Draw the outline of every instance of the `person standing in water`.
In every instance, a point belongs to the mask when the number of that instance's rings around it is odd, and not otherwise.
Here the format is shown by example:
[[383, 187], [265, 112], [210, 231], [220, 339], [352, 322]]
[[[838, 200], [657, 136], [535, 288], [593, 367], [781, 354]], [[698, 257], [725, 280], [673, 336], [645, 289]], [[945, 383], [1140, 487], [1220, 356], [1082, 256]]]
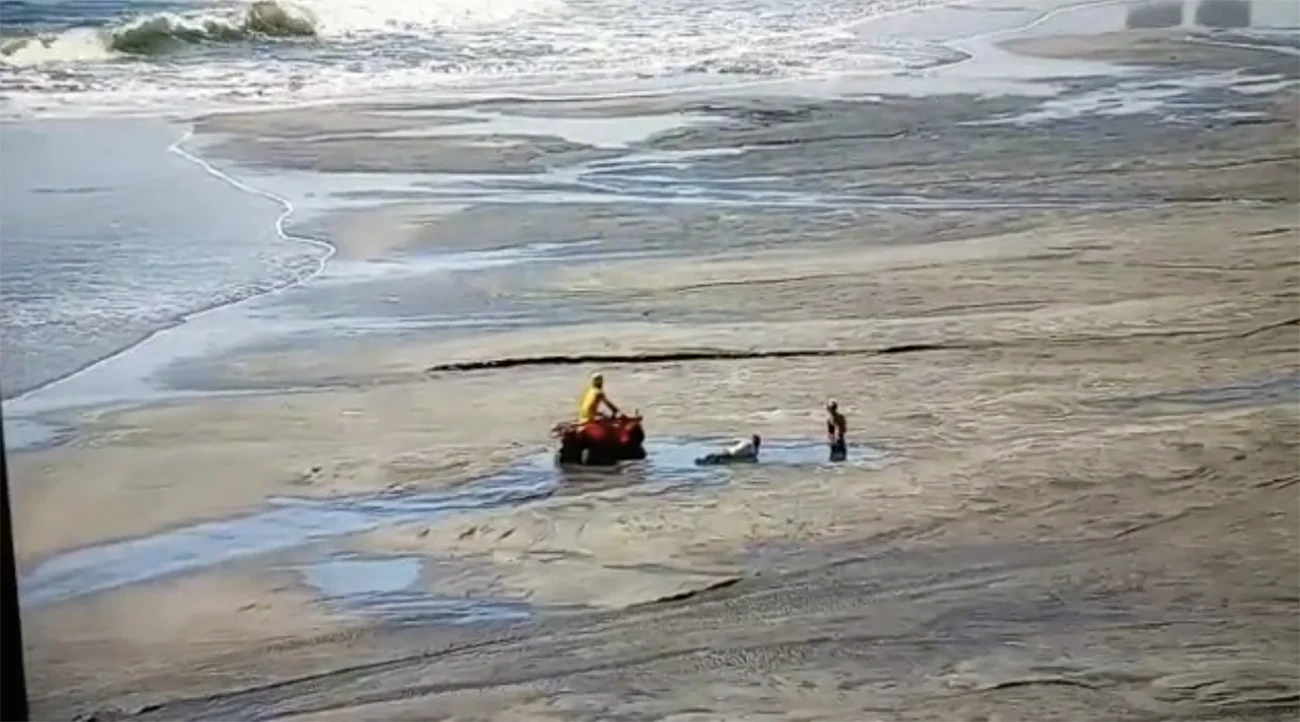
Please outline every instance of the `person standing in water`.
[[847, 428], [845, 416], [839, 411], [837, 401], [829, 400], [826, 406], [827, 413], [826, 428], [831, 461], [844, 461], [847, 457], [847, 448], [845, 436]]
[[603, 388], [603, 375], [599, 372], [593, 374], [580, 402], [578, 417], [578, 423], [583, 424], [595, 420], [600, 417], [601, 406], [606, 406], [614, 417], [619, 414], [618, 408], [608, 399]]

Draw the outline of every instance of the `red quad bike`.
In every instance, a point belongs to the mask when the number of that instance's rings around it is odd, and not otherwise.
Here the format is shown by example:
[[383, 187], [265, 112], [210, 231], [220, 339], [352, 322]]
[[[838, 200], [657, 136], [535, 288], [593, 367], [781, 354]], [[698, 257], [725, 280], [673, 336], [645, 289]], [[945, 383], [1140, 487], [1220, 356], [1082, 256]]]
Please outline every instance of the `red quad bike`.
[[557, 463], [564, 465], [610, 466], [626, 460], [638, 460], [646, 458], [646, 451], [643, 445], [645, 437], [642, 425], [642, 417], [639, 412], [632, 416], [622, 415], [599, 418], [585, 423], [559, 422], [552, 428], [552, 435], [560, 439], [561, 445], [556, 457]]

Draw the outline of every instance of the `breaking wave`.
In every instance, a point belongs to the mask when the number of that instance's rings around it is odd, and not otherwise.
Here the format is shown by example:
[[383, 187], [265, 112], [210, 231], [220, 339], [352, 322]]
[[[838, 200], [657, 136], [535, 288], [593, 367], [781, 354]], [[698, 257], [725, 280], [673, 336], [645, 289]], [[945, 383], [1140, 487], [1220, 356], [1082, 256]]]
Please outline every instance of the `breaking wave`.
[[10, 65], [32, 65], [48, 63], [105, 60], [121, 57], [156, 56], [203, 44], [311, 38], [317, 36], [317, 18], [310, 10], [274, 0], [258, 0], [247, 7], [222, 14], [209, 13], [190, 15], [163, 13], [136, 18], [119, 25], [105, 28], [73, 28], [54, 34], [41, 34], [0, 40], [0, 61]]
[[466, 30], [564, 9], [562, 0], [327, 0], [257, 0], [244, 8], [190, 13], [157, 13], [125, 20], [106, 27], [75, 27], [63, 30], [0, 39], [0, 63], [16, 66], [82, 62], [163, 55], [199, 45], [312, 38], [351, 39], [390, 34], [421, 34], [430, 30]]

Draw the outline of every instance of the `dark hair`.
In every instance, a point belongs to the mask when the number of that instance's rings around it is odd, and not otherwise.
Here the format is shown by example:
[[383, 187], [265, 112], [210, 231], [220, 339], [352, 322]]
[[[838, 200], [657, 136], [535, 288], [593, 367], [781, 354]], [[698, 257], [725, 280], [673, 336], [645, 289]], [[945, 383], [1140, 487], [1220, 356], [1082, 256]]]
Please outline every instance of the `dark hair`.
[[752, 434], [752, 442], [757, 449], [761, 444], [761, 437], [757, 434]]

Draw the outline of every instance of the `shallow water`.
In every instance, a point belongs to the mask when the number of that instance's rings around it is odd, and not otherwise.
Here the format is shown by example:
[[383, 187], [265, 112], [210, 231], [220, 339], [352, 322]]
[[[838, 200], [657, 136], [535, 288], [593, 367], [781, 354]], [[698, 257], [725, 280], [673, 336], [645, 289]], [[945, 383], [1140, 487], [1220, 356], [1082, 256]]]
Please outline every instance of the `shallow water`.
[[[648, 440], [648, 459], [612, 469], [557, 469], [550, 454], [529, 457], [498, 473], [451, 490], [419, 493], [397, 492], [329, 499], [285, 497], [271, 499], [264, 510], [249, 515], [185, 526], [149, 536], [88, 547], [54, 557], [36, 566], [19, 584], [22, 604], [32, 606], [53, 603], [167, 576], [216, 566], [230, 561], [305, 546], [390, 525], [440, 518], [457, 512], [517, 506], [557, 495], [579, 495], [614, 489], [656, 494], [724, 483], [752, 471], [752, 466], [700, 467], [693, 460], [722, 447], [726, 440], [691, 439]], [[881, 449], [863, 445], [850, 446], [848, 461], [831, 465], [823, 442], [797, 439], [773, 439], [763, 443], [760, 466], [832, 471], [840, 465], [875, 467], [885, 458]]]
[[353, 554], [340, 554], [325, 560], [297, 568], [304, 582], [319, 594], [323, 605], [327, 608], [345, 612], [358, 612], [381, 617], [392, 623], [470, 623], [526, 619], [532, 615], [532, 605], [512, 600], [440, 596], [420, 588], [419, 583], [423, 574], [424, 559], [416, 557], [372, 557]]
[[4, 161], [0, 166], [0, 195], [4, 200], [3, 241], [0, 245], [0, 326], [3, 330], [0, 379], [5, 398], [68, 374], [198, 310], [246, 297], [292, 279], [311, 263], [319, 251], [277, 238], [274, 221], [281, 208], [263, 198], [245, 193], [197, 170], [192, 163], [168, 151], [168, 144], [180, 138], [184, 129], [161, 121], [105, 120], [95, 123], [56, 122], [0, 124]]
[[3, 420], [4, 443], [6, 451], [27, 450], [37, 450], [57, 445], [68, 436], [70, 430], [55, 425], [32, 419], [14, 418], [7, 416]]

